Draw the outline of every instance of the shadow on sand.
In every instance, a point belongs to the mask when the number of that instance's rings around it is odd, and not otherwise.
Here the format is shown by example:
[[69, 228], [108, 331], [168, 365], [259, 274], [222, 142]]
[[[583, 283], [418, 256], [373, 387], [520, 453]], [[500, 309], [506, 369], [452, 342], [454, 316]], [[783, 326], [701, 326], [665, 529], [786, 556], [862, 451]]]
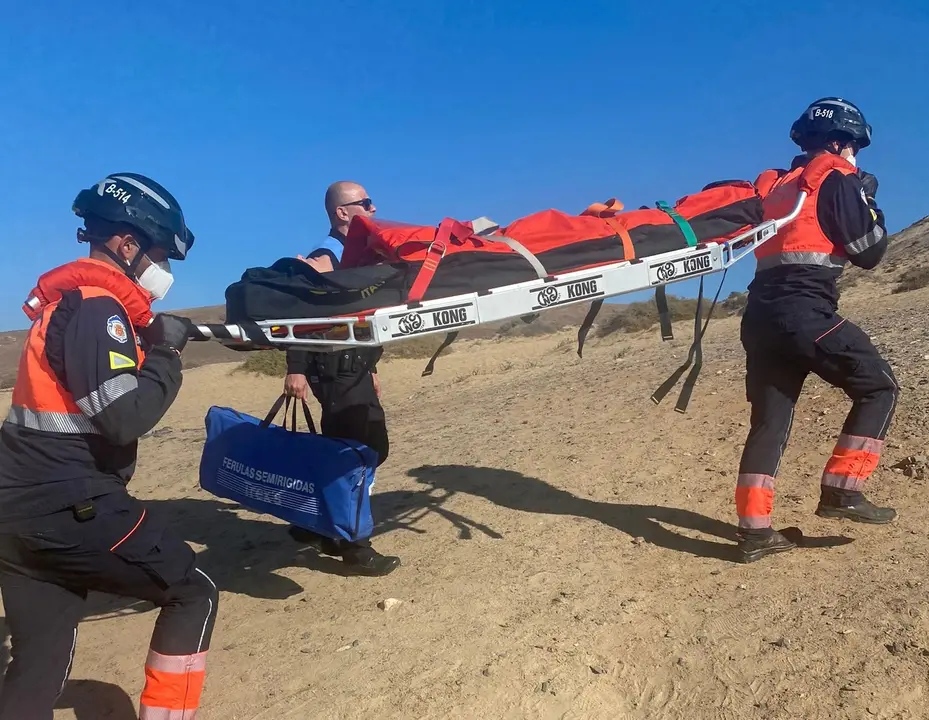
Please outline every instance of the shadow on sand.
[[[116, 685], [94, 680], [69, 680], [55, 705], [55, 709], [72, 709], [76, 720], [137, 720], [138, 716], [132, 700], [125, 691]], [[9, 634], [5, 618], [0, 617], [0, 668], [5, 669], [10, 659], [8, 644]], [[0, 675], [0, 694], [3, 687], [3, 677]]]
[[[699, 557], [735, 561], [736, 526], [687, 510], [670, 507], [596, 501], [577, 497], [544, 481], [511, 470], [453, 465], [416, 467], [407, 473], [422, 486], [422, 490], [378, 492], [371, 498], [376, 525], [374, 543], [380, 534], [401, 531], [426, 534], [417, 524], [428, 515], [436, 514], [457, 530], [459, 539], [470, 539], [475, 531], [500, 540], [504, 536], [487, 525], [446, 508], [449, 499], [461, 493], [483, 498], [499, 506], [521, 512], [585, 517], [667, 549]], [[146, 501], [150, 513], [166, 513], [176, 531], [186, 540], [206, 547], [198, 554], [198, 565], [207, 571], [221, 591], [280, 601], [304, 591], [298, 583], [275, 573], [280, 569], [297, 566], [325, 573], [344, 574], [341, 561], [305, 550], [288, 535], [285, 525], [241, 516], [233, 505], [204, 494], [204, 499], [186, 499]], [[69, 680], [56, 708], [73, 708], [77, 719], [133, 720], [136, 716], [131, 699], [117, 686], [93, 680]], [[152, 610], [151, 603], [91, 593], [84, 622], [94, 622], [121, 615]], [[852, 542], [848, 537], [801, 538], [804, 547], [829, 547]], [[699, 532], [717, 539], [692, 538], [665, 526]], [[8, 656], [5, 644], [0, 645], [0, 667], [6, 667]], [[6, 623], [0, 619], [0, 627], [7, 638]]]
[[[417, 482], [433, 489], [482, 497], [499, 506], [522, 512], [582, 517], [600, 522], [633, 537], [641, 537], [648, 543], [690, 555], [727, 560], [735, 560], [736, 527], [732, 525], [689, 510], [653, 505], [639, 505], [596, 501], [577, 497], [568, 491], [557, 488], [542, 480], [509, 470], [453, 465], [418, 467], [408, 472]], [[700, 532], [726, 542], [688, 537], [663, 525]]]
[[[519, 512], [564, 515], [588, 518], [660, 547], [690, 555], [736, 562], [736, 525], [681, 508], [589, 500], [553, 486], [542, 480], [509, 470], [456, 465], [423, 466], [407, 472], [423, 489], [382, 491], [371, 498], [375, 521], [374, 546], [379, 535], [395, 532], [427, 533], [419, 524], [428, 515], [438, 515], [456, 529], [460, 539], [467, 540], [476, 532], [499, 539], [504, 536], [485, 524], [447, 508], [448, 501], [457, 494], [468, 494]], [[198, 562], [222, 591], [264, 599], [283, 600], [304, 591], [294, 580], [275, 574], [283, 568], [298, 567], [329, 574], [344, 575], [344, 567], [339, 559], [319, 555], [295, 542], [282, 524], [239, 514], [236, 506], [204, 494], [204, 498], [146, 501], [150, 512], [168, 515], [175, 530], [186, 540], [202, 546]], [[100, 619], [117, 614], [150, 609], [150, 605], [101, 596], [93, 599], [91, 618]], [[845, 536], [813, 538], [798, 536], [804, 547], [829, 547], [852, 542]], [[695, 538], [674, 529], [697, 532], [709, 538]]]
[[[577, 497], [542, 480], [509, 470], [455, 465], [423, 466], [408, 471], [408, 475], [429, 488], [450, 494], [465, 493], [481, 497], [499, 506], [523, 512], [583, 517], [600, 522], [633, 537], [641, 537], [647, 542], [667, 549], [696, 556], [738, 562], [736, 554], [736, 526], [689, 510], [656, 505], [642, 505], [596, 501]], [[852, 539], [844, 536], [806, 537], [797, 527], [783, 530], [803, 547], [831, 547], [851, 543]], [[669, 529], [665, 525], [713, 536], [725, 542], [690, 537]]]

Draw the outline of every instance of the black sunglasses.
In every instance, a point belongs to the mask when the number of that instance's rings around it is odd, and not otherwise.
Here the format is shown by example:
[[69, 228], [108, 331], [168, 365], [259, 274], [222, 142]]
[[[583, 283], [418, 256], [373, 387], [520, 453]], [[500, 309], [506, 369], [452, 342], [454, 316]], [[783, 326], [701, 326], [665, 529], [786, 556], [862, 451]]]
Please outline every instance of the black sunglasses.
[[373, 200], [369, 197], [364, 198], [364, 199], [347, 203], [340, 205], [343, 207], [353, 205], [361, 205], [365, 211], [369, 211], [373, 205]]

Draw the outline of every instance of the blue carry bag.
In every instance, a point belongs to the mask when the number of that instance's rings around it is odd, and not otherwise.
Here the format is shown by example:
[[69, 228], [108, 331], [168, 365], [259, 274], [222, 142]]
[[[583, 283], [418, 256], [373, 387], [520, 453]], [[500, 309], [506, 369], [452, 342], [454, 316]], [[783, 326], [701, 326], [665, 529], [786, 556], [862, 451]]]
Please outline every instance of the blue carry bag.
[[[304, 415], [310, 432], [296, 432], [297, 402], [282, 394], [263, 420], [227, 407], [212, 406], [205, 415], [206, 437], [199, 468], [200, 486], [213, 495], [235, 501], [250, 510], [271, 515], [299, 527], [307, 529], [333, 539], [358, 540], [369, 537], [374, 530], [370, 502], [370, 492], [378, 459], [377, 452], [360, 442], [317, 435], [307, 403], [303, 401]], [[282, 426], [271, 423], [287, 399]], [[292, 409], [291, 429], [287, 428], [287, 412]]]

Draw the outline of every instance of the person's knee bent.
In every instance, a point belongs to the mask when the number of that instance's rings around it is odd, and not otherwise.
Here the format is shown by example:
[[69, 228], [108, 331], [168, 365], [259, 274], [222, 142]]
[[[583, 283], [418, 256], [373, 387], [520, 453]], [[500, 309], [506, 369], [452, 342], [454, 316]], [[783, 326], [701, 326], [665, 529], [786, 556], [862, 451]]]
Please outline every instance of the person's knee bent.
[[208, 651], [219, 606], [219, 594], [217, 586], [207, 574], [198, 568], [194, 568], [184, 580], [169, 587], [165, 592], [162, 610], [168, 612], [171, 619], [168, 627], [157, 628], [152, 643], [154, 649], [163, 654], [170, 655], [183, 655]]
[[887, 422], [889, 422], [895, 411], [900, 392], [900, 387], [891, 367], [887, 362], [882, 359], [881, 364], [881, 388], [878, 393], [885, 398], [885, 403], [887, 406]]
[[209, 576], [199, 568], [195, 568], [184, 582], [178, 583], [168, 589], [167, 594], [170, 604], [183, 605], [192, 609], [198, 609], [211, 612], [214, 616], [218, 607], [219, 599], [218, 588]]
[[899, 394], [900, 387], [891, 367], [887, 361], [880, 357], [867, 367], [863, 381], [858, 383], [851, 400], [875, 399], [885, 395], [889, 402], [893, 403]]
[[854, 402], [846, 421], [844, 432], [854, 435], [883, 439], [888, 431], [896, 410], [900, 389], [899, 385], [889, 364], [880, 357], [865, 368], [859, 368], [858, 376], [845, 388], [847, 393]]

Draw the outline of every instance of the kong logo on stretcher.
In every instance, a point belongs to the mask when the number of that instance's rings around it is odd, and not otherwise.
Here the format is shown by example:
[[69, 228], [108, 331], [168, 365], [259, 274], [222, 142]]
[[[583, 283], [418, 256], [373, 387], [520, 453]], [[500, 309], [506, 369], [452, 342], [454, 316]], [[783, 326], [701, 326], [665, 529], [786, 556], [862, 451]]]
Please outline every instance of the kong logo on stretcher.
[[474, 303], [461, 303], [452, 306], [423, 310], [412, 311], [407, 313], [391, 315], [389, 319], [391, 337], [403, 337], [437, 330], [458, 328], [477, 324], [477, 311]]
[[668, 282], [712, 271], [714, 267], [711, 251], [649, 266], [650, 283], [654, 285]]
[[532, 298], [532, 310], [537, 310], [603, 296], [604, 292], [602, 285], [602, 276], [596, 276], [591, 278], [566, 282], [548, 284], [540, 289], [536, 288], [530, 291]]

